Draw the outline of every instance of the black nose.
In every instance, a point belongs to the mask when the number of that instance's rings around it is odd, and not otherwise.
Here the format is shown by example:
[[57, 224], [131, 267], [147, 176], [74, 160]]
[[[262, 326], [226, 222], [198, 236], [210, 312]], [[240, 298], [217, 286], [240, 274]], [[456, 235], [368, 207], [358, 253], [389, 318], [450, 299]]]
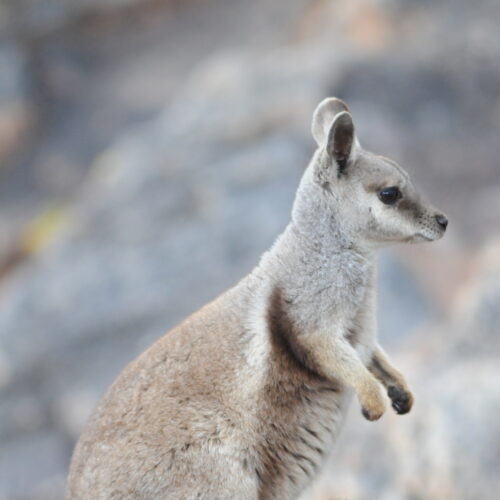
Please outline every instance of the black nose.
[[448, 220], [445, 216], [441, 214], [434, 215], [437, 222], [444, 230], [446, 229], [448, 224]]

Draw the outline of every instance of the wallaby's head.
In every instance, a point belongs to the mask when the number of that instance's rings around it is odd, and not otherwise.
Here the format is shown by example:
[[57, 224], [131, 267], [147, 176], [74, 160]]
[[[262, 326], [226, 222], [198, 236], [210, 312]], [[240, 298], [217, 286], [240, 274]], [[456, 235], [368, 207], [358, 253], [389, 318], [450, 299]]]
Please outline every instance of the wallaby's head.
[[318, 228], [326, 225], [319, 222], [332, 220], [350, 239], [373, 245], [403, 242], [433, 241], [443, 236], [448, 222], [446, 216], [423, 200], [412, 184], [407, 173], [395, 162], [362, 149], [357, 139], [352, 117], [345, 103], [337, 98], [328, 98], [321, 102], [313, 113], [312, 132], [318, 148], [301, 185], [294, 208], [294, 216], [305, 218], [311, 223], [318, 217]]

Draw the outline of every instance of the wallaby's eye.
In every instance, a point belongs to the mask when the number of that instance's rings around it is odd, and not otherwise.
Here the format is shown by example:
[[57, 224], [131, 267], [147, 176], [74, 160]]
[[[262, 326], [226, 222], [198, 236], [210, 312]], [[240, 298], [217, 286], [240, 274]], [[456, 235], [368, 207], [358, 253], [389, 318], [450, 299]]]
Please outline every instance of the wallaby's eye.
[[394, 186], [392, 187], [388, 187], [380, 190], [378, 194], [379, 198], [384, 204], [391, 205], [397, 202], [401, 197], [401, 193], [398, 187]]

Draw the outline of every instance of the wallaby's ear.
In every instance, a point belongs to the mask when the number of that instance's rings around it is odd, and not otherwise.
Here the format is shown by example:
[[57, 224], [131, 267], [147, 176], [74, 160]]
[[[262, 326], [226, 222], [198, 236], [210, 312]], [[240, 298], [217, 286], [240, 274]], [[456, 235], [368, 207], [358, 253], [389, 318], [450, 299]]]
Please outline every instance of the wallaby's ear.
[[350, 114], [347, 106], [342, 100], [335, 98], [327, 98], [320, 103], [313, 114], [312, 127], [312, 134], [319, 147], [325, 147], [326, 152], [338, 163], [340, 171], [344, 168], [351, 153], [355, 139], [355, 132], [351, 114]]
[[333, 97], [324, 99], [316, 108], [313, 114], [312, 123], [312, 134], [319, 147], [325, 145], [331, 126], [336, 115], [344, 111], [349, 111], [347, 105], [340, 99]]
[[344, 169], [351, 153], [354, 140], [354, 127], [351, 115], [346, 110], [334, 117], [334, 121], [329, 133], [326, 148], [329, 155], [333, 157], [339, 166], [340, 170]]

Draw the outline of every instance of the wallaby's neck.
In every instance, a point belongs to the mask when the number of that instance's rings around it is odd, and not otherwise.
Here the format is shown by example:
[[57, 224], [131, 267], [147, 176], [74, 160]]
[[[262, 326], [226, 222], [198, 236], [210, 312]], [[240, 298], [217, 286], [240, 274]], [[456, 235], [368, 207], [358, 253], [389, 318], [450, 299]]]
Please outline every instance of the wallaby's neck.
[[356, 248], [356, 236], [346, 223], [341, 213], [341, 202], [331, 185], [322, 186], [313, 179], [313, 170], [310, 166], [304, 174], [297, 192], [292, 211], [291, 225], [296, 237], [303, 240], [302, 243], [314, 248], [316, 252], [327, 254], [338, 253]]
[[[320, 284], [327, 279], [338, 281], [344, 271], [354, 272], [357, 268], [361, 274], [375, 265], [375, 255], [373, 250], [359, 246], [349, 238], [344, 237], [343, 233], [337, 233], [338, 228], [324, 227], [318, 222], [318, 231], [314, 232], [309, 228], [305, 228], [295, 222], [291, 221], [270, 250], [263, 258], [259, 267], [278, 281], [283, 281], [302, 286], [307, 283], [312, 289], [315, 284]], [[331, 231], [330, 235], [326, 231]]]
[[[293, 206], [291, 221], [273, 249], [277, 253], [289, 253], [287, 247], [298, 250], [300, 254], [307, 252], [311, 260], [317, 259], [324, 264], [325, 260], [334, 262], [331, 257], [340, 256], [358, 258], [373, 262], [374, 256], [374, 250], [361, 243], [356, 229], [349, 224], [342, 212], [342, 202], [335, 191], [335, 186], [322, 186], [313, 178], [314, 171], [312, 164], [305, 172], [299, 186]], [[311, 162], [319, 161], [317, 153]]]
[[343, 305], [354, 309], [369, 284], [373, 284], [375, 263], [374, 251], [357, 244], [355, 237], [343, 223], [340, 213], [335, 207], [337, 200], [334, 192], [329, 192], [312, 180], [310, 171], [306, 171], [299, 188], [292, 212], [292, 220], [273, 246], [263, 257], [256, 271], [260, 275], [270, 280], [273, 286], [279, 286], [287, 298], [297, 306], [314, 307], [321, 302], [324, 309], [330, 311]]

